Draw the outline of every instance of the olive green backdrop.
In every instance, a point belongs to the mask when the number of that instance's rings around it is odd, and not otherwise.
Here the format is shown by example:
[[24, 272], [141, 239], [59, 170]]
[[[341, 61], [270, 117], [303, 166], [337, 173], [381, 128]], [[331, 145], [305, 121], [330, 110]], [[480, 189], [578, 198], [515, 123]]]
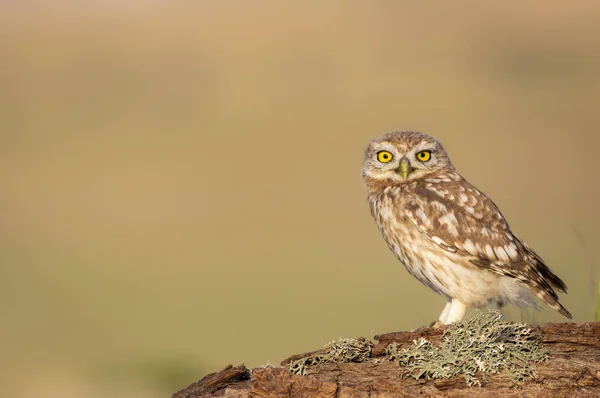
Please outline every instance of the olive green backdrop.
[[[33, 2], [0, 6], [0, 378], [1, 394], [22, 397], [162, 397], [229, 363], [256, 366], [319, 347], [335, 338], [366, 336], [423, 326], [437, 317], [445, 301], [410, 277], [388, 250], [370, 217], [360, 175], [363, 150], [370, 139], [391, 130], [412, 129], [432, 134], [443, 142], [460, 172], [495, 200], [514, 228], [566, 282], [570, 290], [563, 300], [577, 321], [592, 320], [598, 279], [598, 227], [600, 92], [600, 6], [591, 2], [530, 1], [488, 2], [274, 2], [214, 1], [160, 3], [156, 1], [98, 2], [48, 4]], [[508, 310], [511, 319], [536, 322], [563, 321], [558, 313]]]

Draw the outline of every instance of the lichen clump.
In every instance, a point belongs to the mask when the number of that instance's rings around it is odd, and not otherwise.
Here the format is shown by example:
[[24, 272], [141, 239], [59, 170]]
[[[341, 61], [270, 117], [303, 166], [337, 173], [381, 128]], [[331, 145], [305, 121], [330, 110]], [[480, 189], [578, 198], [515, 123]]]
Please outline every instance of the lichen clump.
[[325, 363], [337, 363], [360, 362], [364, 362], [370, 359], [373, 343], [363, 338], [358, 339], [346, 338], [340, 338], [339, 340], [330, 342], [325, 345], [326, 353], [313, 355], [300, 359], [290, 363], [289, 368], [292, 373], [302, 375], [306, 375], [309, 366]]
[[406, 349], [402, 349], [395, 343], [388, 345], [386, 352], [390, 358], [399, 362], [403, 366], [402, 376], [411, 376], [418, 380], [445, 379], [463, 375], [468, 385], [482, 385], [488, 375], [505, 372], [510, 380], [514, 382], [525, 381], [536, 378], [535, 364], [547, 361], [548, 351], [541, 343], [539, 336], [531, 333], [531, 329], [525, 325], [505, 322], [499, 312], [494, 310], [485, 312], [476, 311], [463, 321], [451, 325], [444, 333], [442, 342], [439, 348], [423, 338], [414, 341], [414, 345]]

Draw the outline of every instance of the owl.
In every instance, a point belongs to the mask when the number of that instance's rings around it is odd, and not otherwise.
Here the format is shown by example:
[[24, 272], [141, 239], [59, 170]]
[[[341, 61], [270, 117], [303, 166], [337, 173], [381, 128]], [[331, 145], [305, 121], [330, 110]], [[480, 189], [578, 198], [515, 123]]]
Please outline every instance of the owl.
[[527, 244], [517, 237], [494, 202], [457, 172], [444, 148], [436, 139], [418, 132], [403, 131], [388, 133], [370, 142], [365, 154], [362, 172], [372, 215], [389, 248], [406, 268], [411, 275], [446, 299], [446, 304], [435, 325], [445, 325], [461, 320], [468, 308], [483, 306], [491, 302], [539, 308], [537, 298], [566, 317], [572, 318], [570, 312], [559, 302], [556, 291], [567, 293], [566, 285]]

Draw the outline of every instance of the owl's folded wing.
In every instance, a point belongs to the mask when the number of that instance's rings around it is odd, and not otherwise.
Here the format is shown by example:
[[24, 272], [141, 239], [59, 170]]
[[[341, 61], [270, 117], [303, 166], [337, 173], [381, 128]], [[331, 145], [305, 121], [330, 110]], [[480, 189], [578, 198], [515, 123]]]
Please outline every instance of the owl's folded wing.
[[542, 259], [513, 233], [505, 219], [497, 207], [488, 197], [463, 179], [462, 181], [451, 184], [435, 185], [429, 184], [416, 188], [416, 199], [404, 204], [407, 216], [422, 234], [437, 245], [447, 251], [460, 254], [473, 264], [499, 274], [515, 278], [528, 285], [546, 291], [555, 299], [558, 298], [552, 287], [566, 293], [566, 285], [544, 263]]

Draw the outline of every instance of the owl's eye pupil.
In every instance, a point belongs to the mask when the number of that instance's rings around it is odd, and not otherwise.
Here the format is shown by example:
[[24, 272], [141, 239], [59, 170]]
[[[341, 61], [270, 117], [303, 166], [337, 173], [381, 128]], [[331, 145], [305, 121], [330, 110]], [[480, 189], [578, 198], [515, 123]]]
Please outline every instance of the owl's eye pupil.
[[389, 155], [385, 154], [383, 154], [383, 159], [388, 159]]

